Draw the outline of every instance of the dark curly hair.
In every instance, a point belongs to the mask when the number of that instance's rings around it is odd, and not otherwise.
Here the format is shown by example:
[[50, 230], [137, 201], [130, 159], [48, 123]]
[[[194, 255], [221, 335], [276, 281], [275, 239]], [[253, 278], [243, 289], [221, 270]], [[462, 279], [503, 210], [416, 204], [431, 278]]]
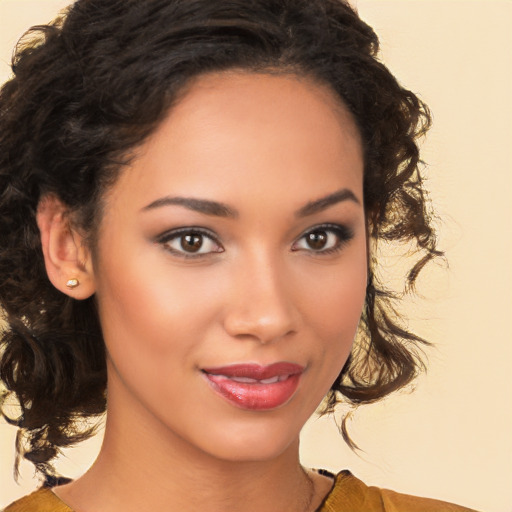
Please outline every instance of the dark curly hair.
[[[49, 25], [33, 27], [20, 41], [13, 58], [13, 76], [0, 91], [0, 303], [5, 321], [1, 337], [0, 377], [5, 386], [1, 407], [6, 420], [18, 426], [17, 450], [49, 478], [56, 475], [50, 463], [60, 449], [92, 434], [80, 421], [105, 412], [106, 369], [104, 343], [93, 297], [79, 302], [54, 289], [46, 275], [36, 217], [37, 204], [44, 195], [55, 194], [68, 208], [76, 225], [91, 235], [88, 242], [94, 246], [94, 233], [101, 217], [101, 197], [130, 158], [126, 156], [155, 130], [191, 79], [203, 73], [237, 68], [254, 72], [286, 73], [307, 76], [330, 87], [351, 112], [360, 132], [364, 154], [364, 200], [370, 241], [414, 241], [418, 252], [417, 260], [406, 279], [411, 287], [420, 269], [438, 254], [419, 169], [420, 161], [417, 140], [431, 125], [427, 107], [411, 92], [403, 88], [377, 57], [379, 45], [376, 34], [344, 0], [79, 0]], [[425, 341], [408, 331], [397, 318], [392, 295], [375, 281], [376, 257], [371, 252], [365, 308], [353, 351], [328, 395], [325, 410], [331, 410], [340, 399], [356, 404], [374, 401], [410, 383], [422, 366], [418, 348]], [[20, 415], [7, 413], [9, 399], [16, 399]]]

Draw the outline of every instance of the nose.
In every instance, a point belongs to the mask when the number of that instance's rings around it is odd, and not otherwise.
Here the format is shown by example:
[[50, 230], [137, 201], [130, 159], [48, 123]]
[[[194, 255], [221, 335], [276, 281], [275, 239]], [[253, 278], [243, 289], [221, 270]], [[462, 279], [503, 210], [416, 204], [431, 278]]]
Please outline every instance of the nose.
[[263, 344], [272, 343], [292, 334], [296, 331], [298, 324], [298, 313], [294, 305], [294, 296], [290, 283], [276, 265], [268, 263], [264, 265], [246, 266], [238, 272], [232, 286], [229, 303], [224, 318], [224, 329], [231, 336], [238, 338], [251, 338]]

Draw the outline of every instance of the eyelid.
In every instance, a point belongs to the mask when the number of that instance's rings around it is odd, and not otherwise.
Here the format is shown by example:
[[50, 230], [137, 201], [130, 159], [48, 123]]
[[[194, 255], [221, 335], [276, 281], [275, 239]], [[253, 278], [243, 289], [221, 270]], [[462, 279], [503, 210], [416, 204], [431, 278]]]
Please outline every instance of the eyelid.
[[[206, 257], [209, 255], [224, 252], [224, 248], [218, 239], [218, 237], [211, 231], [205, 228], [194, 226], [187, 226], [169, 230], [161, 234], [155, 238], [155, 243], [163, 245], [165, 250], [166, 250], [172, 254], [182, 258], [197, 258]], [[194, 253], [192, 252], [181, 251], [164, 244], [166, 244], [187, 234], [194, 234], [203, 236], [214, 242], [221, 250]]]
[[[293, 242], [292, 250], [297, 251], [306, 251], [316, 255], [324, 255], [339, 251], [347, 243], [354, 237], [354, 233], [353, 229], [346, 225], [342, 224], [327, 223], [323, 223], [311, 227], [302, 232], [302, 234]], [[313, 249], [299, 248], [293, 249], [296, 244], [309, 234], [316, 232], [317, 231], [324, 231], [334, 233], [338, 238], [338, 243], [333, 247], [326, 249], [315, 250]]]
[[[184, 258], [199, 258], [224, 252], [224, 248], [215, 233], [208, 229], [196, 226], [187, 226], [169, 230], [161, 234], [155, 238], [155, 243], [165, 246], [164, 249], [176, 256]], [[315, 255], [327, 255], [338, 251], [354, 237], [353, 229], [344, 224], [323, 223], [311, 227], [303, 231], [301, 235], [292, 243], [292, 251], [304, 251], [309, 252]], [[195, 234], [203, 236], [207, 238], [217, 245], [221, 249], [207, 252], [197, 252], [197, 253], [178, 250], [167, 245], [169, 242], [187, 234]], [[294, 247], [309, 234], [313, 233], [316, 231], [324, 231], [334, 233], [338, 240], [334, 247], [316, 250], [311, 248]]]

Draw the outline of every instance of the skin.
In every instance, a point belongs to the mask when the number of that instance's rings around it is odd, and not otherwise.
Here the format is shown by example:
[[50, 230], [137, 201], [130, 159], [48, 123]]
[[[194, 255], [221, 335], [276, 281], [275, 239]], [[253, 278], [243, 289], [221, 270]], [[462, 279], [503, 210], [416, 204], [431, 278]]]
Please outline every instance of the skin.
[[[107, 350], [108, 380], [108, 415], [103, 446], [97, 461], [83, 477], [54, 491], [77, 512], [155, 510], [263, 511], [304, 510], [312, 494], [298, 458], [299, 432], [324, 397], [348, 357], [363, 306], [366, 284], [366, 237], [362, 187], [363, 159], [359, 135], [350, 114], [327, 87], [293, 76], [230, 72], [205, 75], [196, 80], [104, 197], [104, 212], [94, 253], [84, 250], [79, 234], [68, 227], [58, 199], [50, 198], [43, 202], [38, 215], [48, 273], [57, 288], [79, 299], [95, 292]], [[272, 410], [256, 411], [241, 409], [214, 392], [200, 369], [249, 362], [264, 365], [282, 361], [297, 363], [305, 368], [295, 394], [284, 404]], [[173, 230], [192, 227], [208, 230], [199, 251], [190, 258]], [[169, 197], [196, 198], [224, 204], [233, 215], [215, 215], [198, 210], [192, 204], [170, 204]], [[313, 474], [314, 492], [309, 508], [316, 508], [331, 486], [331, 481]], [[74, 290], [65, 289], [65, 281], [76, 274], [82, 283]], [[322, 247], [310, 245], [305, 234], [312, 232], [326, 244]], [[341, 236], [325, 224], [343, 227]]]

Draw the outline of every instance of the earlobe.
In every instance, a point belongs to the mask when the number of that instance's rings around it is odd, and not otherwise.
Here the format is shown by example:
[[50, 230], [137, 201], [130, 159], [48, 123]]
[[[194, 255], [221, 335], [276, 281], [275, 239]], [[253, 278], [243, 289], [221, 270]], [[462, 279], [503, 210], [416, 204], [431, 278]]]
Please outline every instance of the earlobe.
[[48, 276], [53, 285], [60, 291], [76, 299], [86, 299], [95, 293], [95, 286], [92, 262], [89, 249], [85, 246], [83, 236], [70, 224], [67, 207], [55, 196], [49, 195], [42, 198], [39, 203], [37, 213], [37, 223], [40, 231], [43, 255]]

